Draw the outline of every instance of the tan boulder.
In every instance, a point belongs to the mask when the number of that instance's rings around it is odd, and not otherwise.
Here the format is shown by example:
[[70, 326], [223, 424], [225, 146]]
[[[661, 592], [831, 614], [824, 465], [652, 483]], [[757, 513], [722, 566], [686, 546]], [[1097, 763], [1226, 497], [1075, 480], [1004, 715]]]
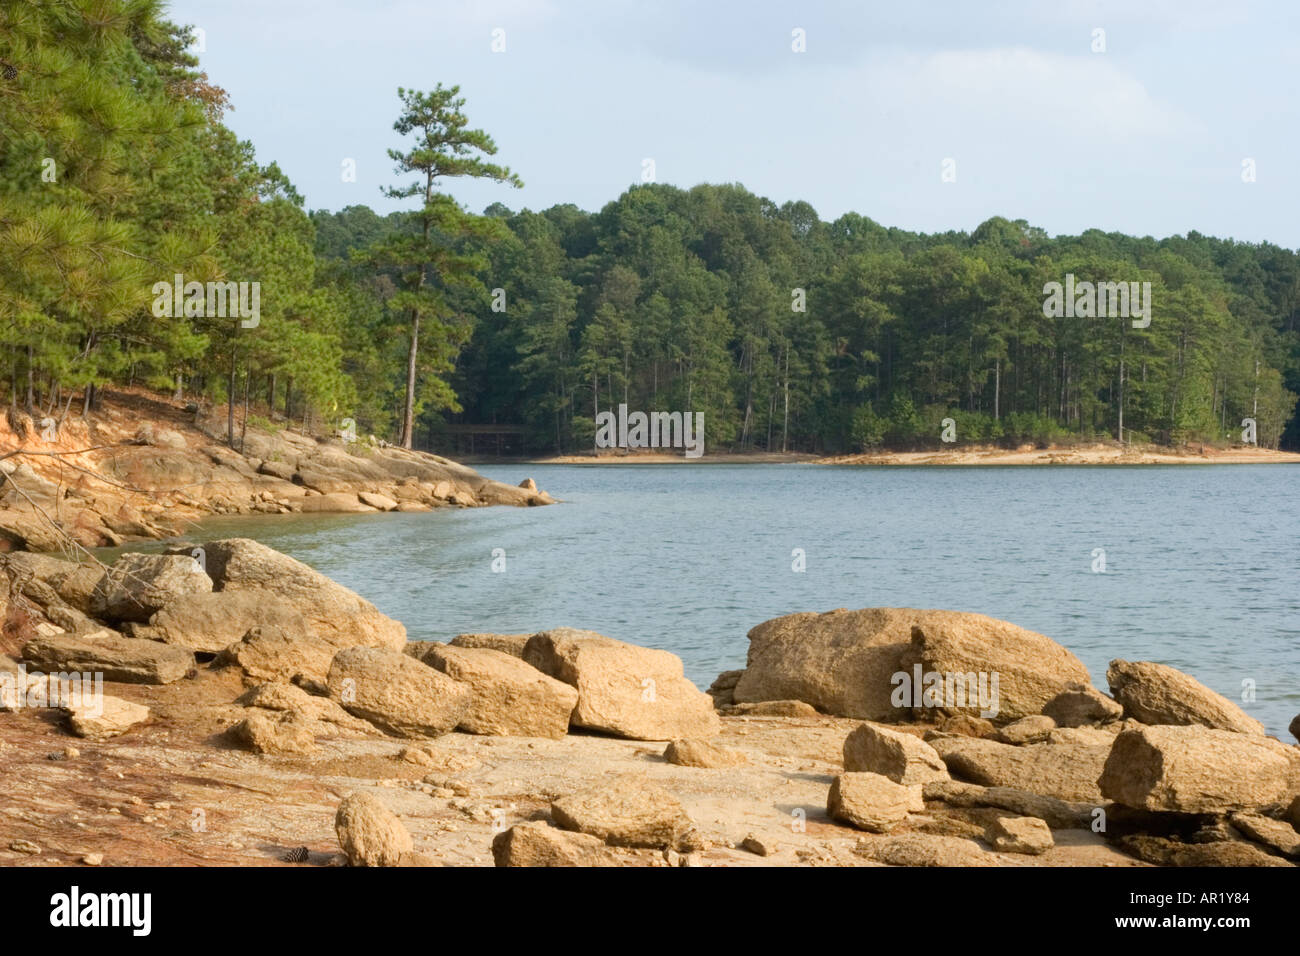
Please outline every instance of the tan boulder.
[[238, 704], [294, 715], [303, 720], [314, 721], [361, 733], [375, 734], [376, 730], [371, 724], [346, 712], [337, 702], [325, 697], [314, 696], [296, 685], [283, 682], [269, 681], [251, 689], [236, 700]]
[[518, 824], [496, 835], [491, 843], [495, 866], [500, 867], [563, 867], [616, 866], [618, 862], [603, 840], [595, 836], [558, 829], [542, 820]]
[[1123, 716], [1123, 706], [1090, 685], [1080, 684], [1068, 688], [1044, 705], [1043, 714], [1050, 717], [1062, 728], [1074, 728], [1116, 720]]
[[23, 646], [22, 655], [29, 665], [48, 673], [69, 672], [102, 673], [104, 680], [127, 683], [166, 684], [183, 678], [195, 668], [195, 658], [190, 651], [147, 640], [124, 637], [106, 629], [82, 635], [61, 634], [34, 638]]
[[991, 736], [995, 733], [995, 725], [987, 719], [964, 714], [956, 714], [942, 719], [938, 727], [946, 733], [979, 738]]
[[666, 762], [674, 765], [699, 768], [731, 768], [748, 764], [748, 757], [743, 753], [718, 746], [700, 739], [683, 739], [670, 742], [663, 755]]
[[949, 780], [949, 774], [939, 755], [932, 747], [917, 736], [870, 723], [864, 723], [849, 734], [843, 746], [844, 770], [852, 772], [868, 772], [881, 775], [898, 784], [906, 785], [925, 784], [935, 780]]
[[399, 866], [404, 856], [413, 851], [413, 843], [410, 833], [397, 817], [374, 796], [364, 792], [355, 792], [345, 797], [338, 809], [335, 822], [336, 832], [340, 845], [352, 866]]
[[[919, 619], [911, 631], [911, 644], [903, 655], [903, 668], [911, 673], [914, 686], [918, 666], [925, 682], [931, 679], [927, 675], [943, 675], [945, 685], [937, 707], [947, 713], [965, 713], [1005, 723], [1039, 713], [1048, 702], [1077, 684], [1089, 684], [1089, 673], [1081, 661], [1067, 649], [1044, 635], [984, 615], [934, 611]], [[934, 706], [922, 689], [912, 687], [914, 701], [919, 697], [924, 707]], [[988, 690], [988, 701], [977, 701], [981, 678]], [[962, 703], [960, 691], [965, 689], [966, 703]]]
[[255, 711], [229, 729], [231, 737], [240, 744], [253, 752], [263, 754], [309, 754], [316, 750], [315, 738], [306, 723], [292, 714], [273, 717], [263, 713]]
[[304, 616], [289, 603], [260, 592], [219, 592], [185, 595], [169, 601], [152, 616], [149, 622], [151, 638], [198, 652], [219, 653], [231, 644], [242, 639], [253, 627], [272, 627], [290, 636], [310, 637], [311, 632]]
[[252, 591], [289, 604], [306, 619], [314, 637], [336, 648], [359, 646], [386, 648], [400, 652], [407, 640], [404, 625], [381, 613], [374, 605], [304, 564], [252, 540], [235, 538], [210, 542], [204, 545], [207, 569], [216, 590], [224, 593]]
[[535, 634], [526, 645], [522, 659], [542, 672], [576, 688], [579, 697], [571, 718], [572, 725], [634, 739], [669, 740], [686, 737], [711, 737], [718, 733], [721, 724], [710, 699], [685, 678], [681, 659], [670, 652], [631, 645], [591, 632], [565, 628]]
[[1107, 679], [1115, 699], [1122, 705], [1127, 716], [1150, 725], [1197, 725], [1240, 733], [1264, 735], [1264, 725], [1248, 715], [1232, 701], [1216, 693], [1191, 677], [1169, 666], [1152, 662], [1133, 662], [1117, 659], [1110, 662], [1107, 672]]
[[1110, 751], [1109, 746], [1040, 743], [1018, 746], [987, 739], [949, 737], [930, 741], [954, 778], [991, 787], [1007, 787], [1053, 797], [1066, 801], [1101, 803], [1103, 798], [1096, 783]]
[[993, 867], [1006, 865], [999, 857], [987, 851], [974, 840], [960, 837], [917, 832], [892, 835], [862, 841], [855, 849], [856, 853], [870, 860], [892, 866], [923, 867]]
[[1194, 813], [1223, 813], [1266, 806], [1286, 799], [1291, 792], [1293, 764], [1279, 742], [1251, 734], [1243, 734], [1196, 725], [1158, 725], [1127, 730], [1117, 735], [1098, 782], [1103, 796], [1130, 807], [1149, 810]]
[[935, 781], [924, 786], [924, 796], [927, 801], [938, 801], [953, 807], [985, 807], [1005, 810], [1023, 816], [1036, 817], [1043, 820], [1051, 827], [1061, 829], [1076, 829], [1089, 828], [1095, 819], [1095, 802], [1071, 802], [1008, 787], [989, 787], [960, 781]]
[[1255, 842], [1265, 845], [1290, 858], [1300, 858], [1300, 833], [1288, 822], [1271, 818], [1258, 813], [1238, 812], [1230, 815], [1230, 821], [1235, 828]]
[[994, 735], [995, 739], [1003, 743], [1016, 745], [1046, 741], [1057, 725], [1054, 719], [1045, 715], [1031, 715], [1011, 722], [998, 730]]
[[578, 700], [578, 691], [569, 685], [546, 675], [517, 657], [487, 648], [459, 647], [439, 644], [432, 647], [423, 659], [425, 664], [468, 686], [472, 691], [469, 705], [458, 726], [463, 731], [476, 734], [560, 738], [568, 732], [570, 717]]
[[121, 555], [106, 574], [99, 579], [90, 597], [90, 615], [106, 621], [146, 621], [167, 602], [185, 595], [208, 593], [213, 590], [213, 581], [192, 557], [177, 555], [143, 554], [128, 553]]
[[290, 683], [296, 678], [305, 677], [315, 681], [324, 681], [336, 651], [334, 647], [320, 640], [274, 626], [250, 628], [242, 639], [226, 647], [216, 658], [215, 663], [220, 666], [231, 665], [240, 667], [248, 676], [257, 680]]
[[886, 832], [904, 821], [909, 813], [924, 811], [924, 804], [921, 785], [901, 785], [877, 773], [865, 772], [847, 772], [836, 777], [831, 786], [828, 797], [827, 812], [834, 819], [848, 823], [856, 828], [878, 833]]
[[386, 512], [398, 509], [398, 502], [392, 498], [379, 493], [362, 491], [357, 496], [362, 503], [377, 510]]
[[986, 831], [986, 839], [996, 851], [1032, 855], [1041, 855], [1056, 846], [1048, 824], [1039, 818], [1026, 816], [1008, 817], [1000, 816], [990, 823]]
[[585, 790], [558, 798], [551, 803], [552, 819], [563, 829], [589, 834], [616, 846], [688, 849], [698, 837], [691, 819], [678, 799], [667, 791], [638, 776], [604, 782]]
[[149, 719], [149, 707], [107, 695], [102, 695], [91, 704], [83, 700], [65, 709], [67, 723], [71, 732], [77, 736], [94, 740], [103, 740], [122, 734], [135, 725]]
[[434, 737], [452, 731], [467, 714], [473, 694], [470, 687], [402, 653], [378, 648], [354, 647], [336, 652], [329, 669], [327, 683], [330, 695], [350, 713], [364, 719], [391, 734], [404, 737]]
[[458, 635], [450, 641], [451, 646], [470, 648], [484, 648], [509, 654], [513, 656], [522, 658], [524, 648], [528, 641], [532, 637], [532, 633], [521, 634], [468, 633]]
[[841, 609], [824, 613], [799, 613], [768, 620], [750, 630], [746, 668], [733, 687], [734, 703], [797, 699], [829, 714], [875, 720], [899, 719], [900, 711], [891, 703], [892, 676], [900, 670], [900, 658], [909, 641], [912, 625], [919, 615], [932, 613], [907, 609], [873, 608], [852, 611]]
[[[355, 492], [344, 490], [338, 490], [303, 498], [299, 509], [304, 513], [370, 513], [378, 510], [362, 501]], [[323, 479], [318, 483], [323, 486], [329, 481]]]

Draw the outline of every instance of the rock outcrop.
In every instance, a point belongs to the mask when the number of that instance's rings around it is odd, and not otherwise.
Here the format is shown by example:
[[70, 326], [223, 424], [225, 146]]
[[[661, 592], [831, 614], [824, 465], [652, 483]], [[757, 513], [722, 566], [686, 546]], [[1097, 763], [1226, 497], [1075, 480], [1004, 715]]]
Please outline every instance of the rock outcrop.
[[1107, 798], [1138, 809], [1187, 813], [1223, 813], [1258, 808], [1282, 801], [1292, 795], [1294, 765], [1281, 744], [1265, 737], [1193, 725], [1140, 726], [1118, 734], [1099, 778], [1100, 792]]
[[366, 720], [388, 733], [401, 737], [435, 737], [452, 731], [462, 721], [469, 710], [473, 696], [470, 686], [454, 679], [402, 653], [373, 647], [353, 647], [339, 651], [334, 657], [328, 673], [327, 685], [331, 697], [350, 713]]
[[1169, 666], [1152, 662], [1133, 662], [1117, 659], [1111, 662], [1107, 671], [1107, 679], [1114, 697], [1122, 706], [1126, 715], [1147, 724], [1196, 725], [1241, 733], [1264, 735], [1265, 727], [1231, 701], [1211, 690], [1189, 676]]
[[593, 632], [564, 628], [535, 634], [526, 644], [522, 659], [548, 676], [575, 687], [578, 697], [571, 719], [572, 726], [634, 739], [655, 740], [714, 736], [721, 726], [710, 699], [685, 678], [681, 659], [670, 652], [627, 644]]
[[910, 813], [924, 811], [924, 802], [921, 786], [904, 786], [876, 773], [864, 772], [847, 772], [836, 777], [828, 793], [827, 812], [833, 819], [841, 820], [859, 829], [877, 833], [887, 832], [902, 823]]
[[906, 785], [925, 784], [933, 781], [949, 779], [949, 773], [938, 753], [931, 746], [915, 735], [868, 723], [864, 723], [848, 735], [843, 747], [844, 769], [851, 772], [868, 772], [884, 776], [896, 783]]
[[568, 732], [570, 717], [578, 701], [579, 693], [572, 686], [548, 676], [517, 657], [495, 650], [479, 647], [463, 647], [433, 644], [422, 658], [425, 664], [468, 686], [470, 693], [469, 705], [458, 725], [459, 729], [476, 734], [561, 738]]

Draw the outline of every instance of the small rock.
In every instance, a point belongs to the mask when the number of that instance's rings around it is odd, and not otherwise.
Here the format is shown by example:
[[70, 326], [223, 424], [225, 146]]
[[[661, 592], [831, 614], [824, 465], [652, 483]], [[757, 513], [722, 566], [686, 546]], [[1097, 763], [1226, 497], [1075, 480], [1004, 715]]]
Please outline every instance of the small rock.
[[991, 845], [998, 851], [1031, 855], [1041, 855], [1055, 846], [1050, 828], [1043, 820], [1033, 817], [1022, 817], [999, 817], [990, 824], [986, 832], [986, 837]]
[[925, 784], [935, 780], [946, 780], [950, 776], [938, 753], [928, 743], [913, 735], [871, 723], [864, 723], [848, 735], [843, 746], [844, 769], [851, 772], [868, 772], [884, 776], [895, 783], [904, 785]]
[[1052, 717], [1044, 715], [1032, 715], [1021, 718], [1006, 725], [996, 732], [995, 739], [1008, 744], [1017, 745], [1044, 741], [1057, 726], [1056, 722]]
[[717, 746], [700, 739], [686, 739], [670, 742], [662, 755], [666, 762], [679, 766], [703, 768], [729, 768], [748, 764], [748, 758], [742, 753]]
[[1043, 706], [1043, 714], [1054, 719], [1058, 727], [1073, 728], [1119, 719], [1123, 713], [1122, 705], [1089, 685], [1076, 683]]
[[91, 866], [98, 866], [103, 863], [104, 857], [102, 853], [88, 853], [81, 857], [81, 861], [84, 865]]
[[306, 724], [291, 713], [278, 719], [255, 711], [231, 728], [230, 733], [233, 738], [255, 753], [268, 754], [309, 754], [316, 750], [315, 738]]
[[30, 841], [22, 839], [13, 840], [8, 847], [13, 851], [29, 855], [38, 855], [42, 853], [42, 848], [38, 845]]
[[924, 808], [921, 785], [903, 786], [879, 774], [867, 772], [847, 772], [838, 776], [832, 784], [828, 797], [827, 812], [832, 818], [846, 822], [860, 829], [880, 833], [886, 832], [905, 820], [909, 812], [922, 812]]
[[345, 797], [337, 811], [335, 825], [339, 843], [352, 866], [397, 866], [403, 857], [414, 849], [410, 833], [397, 817], [374, 796], [364, 792], [355, 792]]
[[776, 845], [769, 840], [763, 839], [758, 837], [750, 832], [740, 843], [739, 848], [762, 857], [767, 857], [773, 854], [776, 850]]

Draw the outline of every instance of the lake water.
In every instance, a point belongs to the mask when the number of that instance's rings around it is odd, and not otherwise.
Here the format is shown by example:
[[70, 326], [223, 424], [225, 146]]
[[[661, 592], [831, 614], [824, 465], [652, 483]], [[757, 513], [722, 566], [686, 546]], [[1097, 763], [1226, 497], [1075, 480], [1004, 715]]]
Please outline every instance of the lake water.
[[[267, 517], [211, 520], [195, 539], [247, 535], [292, 555], [357, 591], [406, 625], [412, 639], [445, 639], [465, 631], [529, 632], [563, 625], [582, 628], [680, 654], [690, 678], [705, 687], [719, 671], [744, 666], [749, 628], [776, 615], [841, 607], [904, 606], [981, 612], [1044, 633], [1082, 658], [1100, 688], [1112, 657], [1172, 664], [1235, 700], [1281, 738], [1300, 707], [1300, 523], [1296, 506], [1297, 466], [939, 467], [704, 465], [486, 466], [482, 473], [514, 484], [529, 476], [564, 503], [544, 508], [445, 509], [423, 514]], [[792, 570], [794, 548], [804, 550], [806, 571]], [[493, 549], [504, 549], [505, 570], [493, 572]]]

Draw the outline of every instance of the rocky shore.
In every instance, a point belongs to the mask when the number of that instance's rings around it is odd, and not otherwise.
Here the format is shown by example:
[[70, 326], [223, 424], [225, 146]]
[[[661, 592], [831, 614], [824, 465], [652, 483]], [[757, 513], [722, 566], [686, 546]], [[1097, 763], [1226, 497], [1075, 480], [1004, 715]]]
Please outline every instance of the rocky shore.
[[244, 538], [206, 543], [202, 563], [187, 554], [124, 554], [109, 571], [25, 552], [0, 557], [4, 618], [0, 679], [0, 863], [38, 865], [224, 864], [261, 865], [593, 865], [1287, 866], [1300, 857], [1300, 747], [1275, 739], [1233, 703], [1172, 668], [1153, 662], [1112, 661], [1103, 693], [1071, 652], [1044, 636], [978, 614], [883, 608], [788, 615], [754, 627], [745, 669], [722, 673], [706, 695], [686, 680], [676, 655], [567, 627], [534, 634], [465, 634], [447, 644], [408, 641], [403, 625], [300, 562]]
[[134, 540], [168, 538], [182, 533], [194, 522], [213, 515], [413, 511], [498, 504], [528, 506], [554, 503], [528, 479], [521, 488], [496, 482], [463, 465], [438, 456], [394, 447], [367, 436], [307, 436], [284, 428], [236, 427], [236, 451], [226, 443], [225, 420], [146, 393], [126, 391], [109, 395], [91, 419], [71, 418], [54, 433], [21, 411], [0, 415], [0, 549], [48, 552], [117, 545]]

